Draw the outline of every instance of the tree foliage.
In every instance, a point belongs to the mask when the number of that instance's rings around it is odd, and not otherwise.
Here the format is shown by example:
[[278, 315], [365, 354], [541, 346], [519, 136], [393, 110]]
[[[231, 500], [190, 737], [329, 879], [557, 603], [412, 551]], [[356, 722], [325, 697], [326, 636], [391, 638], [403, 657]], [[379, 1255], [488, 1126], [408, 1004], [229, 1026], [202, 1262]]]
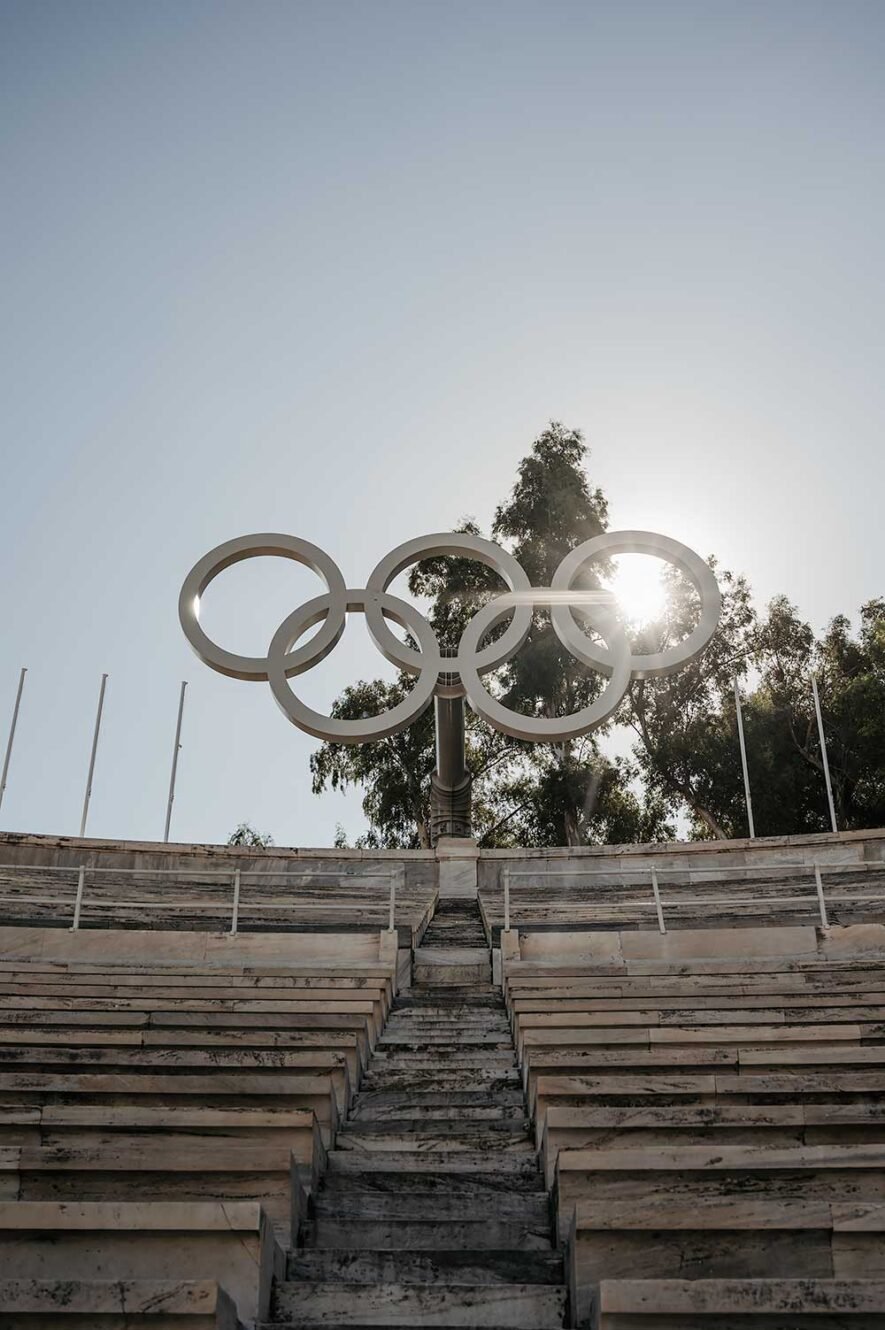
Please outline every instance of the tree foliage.
[[227, 842], [228, 846], [266, 849], [273, 846], [274, 842], [270, 834], [259, 833], [247, 822], [241, 822], [229, 837]]
[[[719, 630], [701, 658], [671, 676], [633, 681], [613, 723], [633, 733], [632, 758], [613, 758], [601, 750], [612, 725], [574, 742], [533, 745], [511, 739], [466, 713], [468, 766], [474, 778], [474, 823], [482, 846], [584, 844], [671, 839], [678, 814], [687, 817], [689, 832], [695, 838], [743, 837], [748, 831], [743, 779], [736, 729], [734, 678], [742, 680], [742, 707], [757, 835], [811, 832], [830, 827], [811, 687], [811, 672], [818, 674], [838, 822], [845, 829], [885, 824], [885, 599], [863, 605], [856, 634], [846, 616], [837, 616], [819, 639], [784, 596], [775, 598], [760, 617], [744, 577], [717, 568], [724, 603]], [[586, 478], [587, 449], [581, 434], [553, 421], [519, 466], [514, 487], [495, 512], [490, 535], [513, 552], [535, 586], [547, 586], [565, 553], [608, 527], [608, 501]], [[407, 732], [362, 747], [323, 743], [311, 759], [313, 791], [361, 787], [368, 829], [357, 844], [397, 847], [429, 846], [430, 777], [434, 768], [433, 712], [430, 708]], [[505, 705], [532, 716], [561, 716], [586, 707], [605, 683], [562, 648], [545, 611], [537, 610], [525, 646], [486, 682]], [[471, 615], [504, 586], [494, 572], [468, 558], [439, 558], [422, 561], [410, 571], [410, 591], [429, 602], [428, 615], [441, 645], [454, 650]], [[657, 621], [632, 630], [634, 651], [657, 652], [683, 639], [698, 621], [698, 595], [678, 571], [665, 565], [666, 607]], [[333, 706], [333, 715], [350, 719], [388, 709], [403, 698], [412, 680], [402, 673], [393, 681], [363, 681], [344, 691]], [[587, 570], [583, 585], [590, 589], [611, 570], [603, 561]], [[481, 535], [477, 522], [467, 518], [459, 529]]]

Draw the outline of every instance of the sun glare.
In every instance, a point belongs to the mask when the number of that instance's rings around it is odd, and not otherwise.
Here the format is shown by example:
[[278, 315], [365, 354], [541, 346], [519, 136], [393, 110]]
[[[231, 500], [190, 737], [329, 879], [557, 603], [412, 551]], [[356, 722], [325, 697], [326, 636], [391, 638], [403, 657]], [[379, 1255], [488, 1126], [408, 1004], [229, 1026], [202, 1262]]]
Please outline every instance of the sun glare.
[[661, 580], [662, 563], [659, 559], [637, 554], [627, 554], [614, 558], [615, 572], [607, 585], [617, 601], [623, 617], [629, 622], [640, 625], [654, 621], [664, 610], [666, 601], [665, 589]]

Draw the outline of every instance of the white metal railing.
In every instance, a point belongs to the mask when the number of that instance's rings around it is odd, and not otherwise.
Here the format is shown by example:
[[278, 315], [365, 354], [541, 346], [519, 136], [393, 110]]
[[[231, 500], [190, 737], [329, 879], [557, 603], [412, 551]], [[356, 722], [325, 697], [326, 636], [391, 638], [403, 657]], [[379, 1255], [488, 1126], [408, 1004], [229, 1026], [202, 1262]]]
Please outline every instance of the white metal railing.
[[[687, 868], [652, 865], [633, 868], [546, 870], [518, 870], [505, 865], [503, 869], [504, 931], [511, 932], [512, 907], [511, 896], [515, 878], [533, 878], [535, 891], [551, 878], [616, 878], [617, 882], [602, 884], [620, 889], [641, 884], [627, 879], [642, 879], [650, 885], [651, 900], [607, 901], [604, 907], [609, 910], [655, 910], [660, 933], [668, 932], [664, 911], [693, 906], [803, 905], [815, 909], [823, 928], [829, 928], [827, 903], [824, 889], [823, 874], [878, 874], [885, 883], [885, 863], [839, 863], [822, 865], [815, 859], [811, 864], [799, 863], [767, 863]], [[786, 895], [691, 896], [671, 899], [662, 899], [659, 879], [664, 876], [688, 878], [689, 888], [694, 878], [722, 874], [733, 877], [742, 874], [784, 873], [799, 878], [809, 875], [814, 894]], [[864, 891], [855, 893], [839, 892], [838, 904], [857, 902], [880, 904], [885, 902], [885, 895]]]
[[[89, 901], [90, 909], [156, 911], [177, 911], [218, 914], [230, 909], [230, 935], [238, 934], [240, 911], [289, 911], [303, 909], [306, 902], [297, 900], [249, 901], [244, 908], [242, 898], [245, 879], [254, 879], [249, 885], [268, 885], [276, 878], [276, 889], [284, 889], [291, 881], [335, 878], [339, 887], [358, 887], [360, 883], [389, 881], [388, 932], [396, 931], [397, 884], [402, 892], [405, 882], [405, 865], [397, 865], [385, 870], [344, 874], [337, 870], [306, 869], [269, 871], [264, 869], [154, 869], [80, 865], [63, 866], [0, 864], [0, 907], [21, 904], [57, 906], [69, 911], [73, 904], [71, 930], [80, 930], [88, 877], [104, 874], [113, 877], [212, 879], [207, 885], [229, 886], [232, 892], [229, 906], [224, 901], [188, 900], [170, 901], [119, 899], [97, 896]], [[74, 897], [3, 891], [13, 885], [16, 878], [26, 880], [34, 873], [66, 875], [77, 879]], [[330, 912], [345, 911], [352, 913], [352, 906], [329, 901], [322, 907]]]

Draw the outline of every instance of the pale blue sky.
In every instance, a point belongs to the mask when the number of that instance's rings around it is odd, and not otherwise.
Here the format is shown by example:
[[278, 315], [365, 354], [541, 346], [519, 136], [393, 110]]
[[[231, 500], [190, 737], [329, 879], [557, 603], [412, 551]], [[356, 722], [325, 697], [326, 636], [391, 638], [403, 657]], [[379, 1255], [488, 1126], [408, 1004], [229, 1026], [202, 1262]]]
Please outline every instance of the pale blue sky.
[[[219, 840], [245, 817], [284, 843], [329, 844], [337, 821], [362, 829], [357, 798], [311, 797], [306, 759], [314, 743], [282, 719], [266, 687], [216, 677], [192, 657], [176, 622], [177, 587], [193, 561], [216, 542], [254, 530], [292, 531], [324, 545], [356, 586], [391, 544], [473, 514], [486, 526], [531, 441], [551, 416], [584, 429], [592, 448], [591, 478], [608, 491], [613, 525], [658, 528], [750, 575], [759, 603], [783, 589], [816, 625], [885, 591], [882, 520], [885, 308], [883, 145], [885, 5], [847, 0], [564, 3], [297, 3], [176, 0], [0, 0], [3, 574], [0, 604], [0, 744], [4, 743], [20, 664], [31, 667], [0, 828], [76, 832], [100, 672], [111, 673], [90, 825], [94, 835], [161, 836], [179, 680], [190, 681], [173, 837]], [[207, 597], [205, 622], [235, 649], [261, 652], [279, 620], [317, 586], [307, 572], [269, 561], [239, 566]], [[302, 689], [313, 706], [326, 703], [353, 677], [380, 672], [359, 624]]]

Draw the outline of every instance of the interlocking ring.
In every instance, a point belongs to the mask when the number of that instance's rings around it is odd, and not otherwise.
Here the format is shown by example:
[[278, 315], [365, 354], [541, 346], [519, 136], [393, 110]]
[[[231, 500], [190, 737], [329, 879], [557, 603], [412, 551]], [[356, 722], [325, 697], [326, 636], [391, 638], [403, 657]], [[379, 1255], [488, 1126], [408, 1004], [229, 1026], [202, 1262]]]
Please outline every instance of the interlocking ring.
[[[385, 592], [392, 581], [404, 570], [423, 560], [445, 555], [472, 559], [490, 568], [503, 578], [512, 592], [530, 592], [531, 586], [528, 577], [518, 561], [494, 542], [466, 533], [435, 533], [406, 542], [393, 550], [378, 563], [367, 581], [367, 589]], [[479, 651], [476, 664], [480, 673], [492, 670], [509, 660], [523, 645], [531, 627], [531, 602], [522, 598], [515, 607], [511, 624], [498, 640], [488, 644]], [[366, 617], [373, 640], [388, 660], [405, 671], [414, 673], [420, 666], [421, 654], [400, 641], [388, 628], [378, 607], [371, 603], [366, 608]], [[463, 682], [450, 683], [441, 680], [437, 688], [437, 696], [464, 696]], [[460, 665], [450, 657], [446, 657], [445, 671], [449, 674], [460, 673]]]
[[[552, 579], [553, 589], [564, 592], [570, 591], [578, 574], [595, 559], [627, 553], [645, 554], [664, 559], [678, 568], [698, 591], [701, 601], [701, 615], [697, 625], [682, 643], [658, 653], [629, 655], [629, 672], [637, 679], [665, 676], [676, 671], [696, 658], [706, 647], [717, 627], [721, 610], [721, 598], [718, 584], [711, 568], [690, 548], [666, 536], [644, 531], [607, 532], [584, 542], [563, 558]], [[571, 605], [559, 602], [551, 611], [553, 626], [563, 646], [584, 663], [595, 669], [609, 672], [615, 664], [611, 650], [597, 646], [578, 628]], [[609, 612], [602, 607], [594, 617], [594, 625], [607, 625]]]
[[[548, 588], [535, 588], [515, 558], [493, 542], [464, 533], [436, 533], [401, 544], [376, 565], [364, 590], [347, 588], [337, 564], [317, 546], [296, 537], [274, 534], [246, 536], [222, 544], [199, 560], [185, 580], [179, 598], [179, 618], [186, 637], [201, 660], [219, 673], [249, 681], [269, 681], [276, 701], [291, 722], [316, 738], [344, 744], [371, 742], [404, 730], [423, 712], [434, 696], [465, 696], [474, 712], [503, 733], [532, 742], [565, 742], [597, 729], [616, 711], [631, 679], [664, 676], [697, 658], [714, 634], [722, 607], [714, 572], [689, 548], [656, 532], [608, 532], [585, 542], [563, 558]], [[276, 631], [265, 657], [250, 657], [228, 652], [208, 637], [199, 624], [200, 595], [217, 575], [236, 561], [263, 555], [291, 558], [311, 568], [325, 583], [326, 591], [290, 614]], [[649, 655], [632, 654], [622, 625], [611, 609], [611, 595], [575, 589], [576, 578], [593, 560], [623, 553], [645, 553], [670, 561], [686, 575], [700, 595], [700, 622], [680, 645]], [[527, 717], [501, 705], [483, 684], [481, 676], [508, 662], [524, 643], [531, 627], [533, 607], [549, 605], [554, 629], [562, 645], [578, 660], [608, 677], [608, 683], [591, 705], [568, 717]], [[307, 707], [293, 691], [288, 680], [320, 663], [339, 641], [349, 612], [364, 612], [372, 639], [386, 659], [418, 680], [404, 701], [380, 716], [348, 720], [329, 717]], [[443, 655], [429, 621], [414, 607], [387, 590], [397, 575], [420, 560], [444, 555], [476, 559], [499, 574], [510, 589], [485, 604], [468, 622], [454, 656]], [[390, 619], [416, 639], [417, 649], [401, 641], [388, 627]], [[578, 611], [605, 645], [588, 637], [574, 617]], [[485, 643], [488, 634], [508, 616], [511, 621], [498, 639]], [[318, 622], [322, 626], [309, 642], [299, 647], [298, 640]]]

